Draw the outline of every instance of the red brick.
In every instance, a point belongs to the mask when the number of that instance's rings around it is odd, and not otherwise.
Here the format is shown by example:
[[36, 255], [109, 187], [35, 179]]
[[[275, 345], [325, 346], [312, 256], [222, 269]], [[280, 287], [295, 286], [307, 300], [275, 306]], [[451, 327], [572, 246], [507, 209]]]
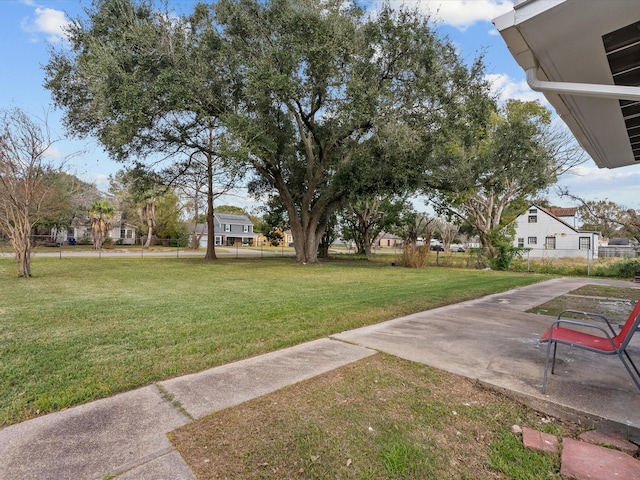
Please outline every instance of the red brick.
[[552, 452], [558, 452], [558, 440], [555, 436], [524, 427], [523, 428], [523, 443], [525, 447], [534, 450]]
[[579, 435], [579, 439], [592, 444], [604, 446], [611, 446], [628, 454], [633, 455], [640, 450], [638, 446], [626, 440], [621, 434], [596, 430], [585, 432]]
[[640, 461], [622, 452], [588, 443], [566, 438], [563, 440], [561, 474], [565, 477], [577, 480], [610, 480], [614, 479], [635, 480], [640, 480]]

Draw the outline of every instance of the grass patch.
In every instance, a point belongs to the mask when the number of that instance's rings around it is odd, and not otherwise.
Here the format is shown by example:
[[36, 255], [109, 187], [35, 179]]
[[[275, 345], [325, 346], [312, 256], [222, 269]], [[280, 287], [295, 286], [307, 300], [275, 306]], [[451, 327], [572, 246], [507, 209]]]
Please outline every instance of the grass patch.
[[152, 258], [37, 258], [33, 258], [34, 279], [19, 279], [15, 274], [15, 259], [0, 257], [0, 425], [6, 425], [165, 379], [197, 371], [384, 320], [540, 281], [542, 277], [495, 272], [453, 269], [410, 269], [363, 261], [333, 261], [317, 266], [296, 265], [291, 258], [225, 259], [210, 264], [198, 259]]
[[490, 448], [490, 459], [493, 466], [504, 474], [504, 478], [518, 480], [529, 480], [558, 479], [562, 478], [559, 474], [559, 459], [557, 453], [542, 452], [538, 452], [526, 449], [523, 445], [521, 439], [508, 432], [503, 432], [492, 444]]
[[200, 419], [171, 433], [170, 438], [199, 478], [258, 479], [306, 478], [313, 479], [559, 479], [560, 456], [524, 451], [520, 437], [510, 433], [514, 424], [542, 430], [553, 429], [557, 435], [574, 436], [580, 429], [574, 425], [557, 423], [547, 424], [533, 411], [468, 379], [381, 353], [328, 373]]
[[592, 296], [610, 299], [619, 299], [635, 301], [640, 300], [640, 288], [622, 288], [617, 286], [599, 285], [592, 284], [590, 285], [585, 285], [569, 293], [572, 295]]
[[[532, 308], [527, 312], [555, 316], [568, 309], [600, 314], [615, 322], [622, 322], [626, 321], [633, 308], [635, 302], [640, 300], [640, 288], [624, 288], [591, 284], [579, 288], [564, 295], [555, 298], [541, 305]], [[575, 318], [582, 319], [583, 315], [567, 314], [565, 318]]]

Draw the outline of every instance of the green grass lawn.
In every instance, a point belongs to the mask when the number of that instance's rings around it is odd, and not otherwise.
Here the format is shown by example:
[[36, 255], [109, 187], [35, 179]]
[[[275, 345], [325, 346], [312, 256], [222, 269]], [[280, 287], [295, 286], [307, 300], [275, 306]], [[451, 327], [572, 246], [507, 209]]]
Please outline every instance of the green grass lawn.
[[33, 258], [33, 279], [18, 279], [13, 258], [0, 258], [0, 425], [5, 425], [161, 380], [211, 367], [383, 320], [539, 281], [545, 277], [486, 271], [434, 268], [416, 270], [363, 261], [341, 260], [310, 267], [295, 264], [291, 258], [223, 259], [211, 264], [198, 259], [153, 258]]
[[584, 427], [580, 425], [556, 422], [494, 391], [484, 388], [474, 381], [424, 365], [383, 354], [378, 354], [324, 374], [201, 418], [170, 433], [169, 437], [198, 478], [238, 480], [250, 479], [273, 480], [300, 478], [305, 479], [464, 480], [495, 479], [510, 480], [560, 480], [560, 454], [533, 451], [525, 448], [519, 435], [512, 432], [513, 424], [534, 429], [562, 438], [576, 436]]

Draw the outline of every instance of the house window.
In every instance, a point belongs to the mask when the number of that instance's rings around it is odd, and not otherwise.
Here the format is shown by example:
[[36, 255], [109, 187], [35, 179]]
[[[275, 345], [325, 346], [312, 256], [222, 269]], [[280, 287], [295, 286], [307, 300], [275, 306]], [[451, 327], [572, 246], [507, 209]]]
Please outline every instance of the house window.
[[536, 245], [537, 243], [537, 237], [528, 237], [527, 243], [530, 245]]
[[545, 248], [548, 249], [555, 249], [556, 247], [556, 238], [554, 237], [546, 237], [545, 240]]
[[120, 232], [120, 238], [126, 238], [126, 231], [125, 229], [121, 229]]
[[217, 246], [223, 245], [222, 244], [222, 237], [220, 236], [215, 236], [215, 240], [214, 244]]
[[531, 209], [529, 209], [529, 213], [532, 214], [537, 214], [537, 209], [533, 208]]
[[250, 229], [249, 231], [249, 225], [243, 225], [243, 233], [249, 233]]
[[590, 248], [590, 237], [579, 237], [579, 249], [582, 250], [589, 250]]
[[231, 225], [229, 224], [224, 224], [224, 231], [226, 232], [230, 232], [231, 230]]
[[517, 242], [518, 248], [523, 248], [524, 246], [524, 238], [518, 238]]
[[537, 215], [529, 215], [528, 218], [528, 223], [537, 223]]

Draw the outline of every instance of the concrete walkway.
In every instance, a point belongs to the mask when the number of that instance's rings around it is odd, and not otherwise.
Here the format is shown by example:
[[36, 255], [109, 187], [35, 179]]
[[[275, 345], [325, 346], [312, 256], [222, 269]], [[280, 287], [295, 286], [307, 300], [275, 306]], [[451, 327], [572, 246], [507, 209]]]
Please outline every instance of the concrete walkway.
[[[556, 375], [550, 378], [546, 396], [540, 393], [545, 350], [537, 342], [538, 337], [550, 324], [550, 317], [528, 314], [524, 311], [585, 284], [596, 283], [634, 287], [632, 283], [585, 279], [558, 279], [408, 316], [190, 375], [177, 378], [11, 426], [0, 430], [0, 479], [116, 479], [167, 480], [194, 479], [194, 475], [166, 437], [166, 433], [195, 419], [334, 369], [382, 351], [476, 379], [548, 414], [564, 418], [611, 426], [634, 436], [640, 432], [640, 395], [617, 358], [604, 357], [559, 347]], [[631, 348], [632, 355], [640, 356], [640, 343]]]

